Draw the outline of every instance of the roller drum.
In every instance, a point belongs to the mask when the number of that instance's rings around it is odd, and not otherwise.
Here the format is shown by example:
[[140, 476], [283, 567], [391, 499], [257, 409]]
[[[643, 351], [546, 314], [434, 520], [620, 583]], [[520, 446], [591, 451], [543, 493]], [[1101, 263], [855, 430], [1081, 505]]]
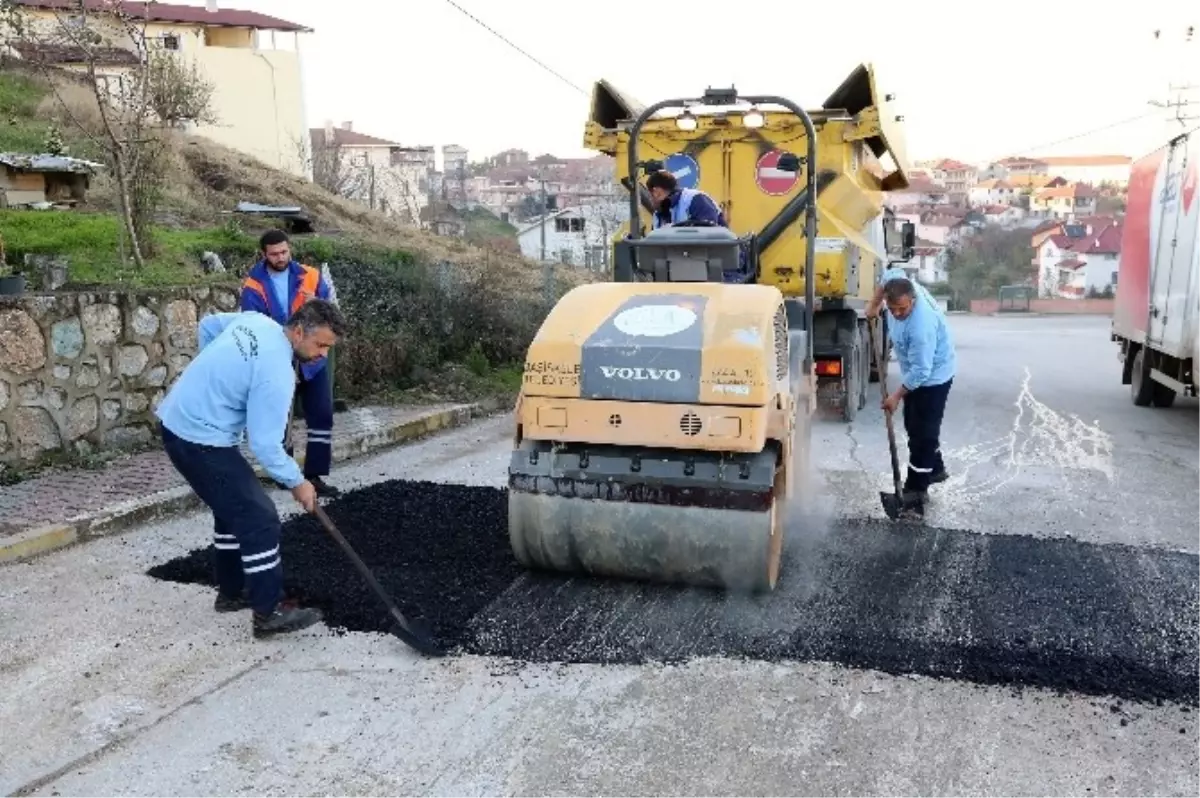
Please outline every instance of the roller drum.
[[[634, 460], [636, 470], [631, 469], [629, 453], [604, 450], [539, 453], [541, 458], [529, 458], [529, 447], [515, 452], [510, 473], [509, 506], [509, 536], [514, 556], [524, 567], [571, 573], [717, 588], [739, 592], [766, 592], [775, 588], [782, 552], [781, 488], [785, 475], [774, 451], [729, 457], [699, 452], [700, 461], [678, 454]], [[589, 469], [578, 468], [581, 457]]]

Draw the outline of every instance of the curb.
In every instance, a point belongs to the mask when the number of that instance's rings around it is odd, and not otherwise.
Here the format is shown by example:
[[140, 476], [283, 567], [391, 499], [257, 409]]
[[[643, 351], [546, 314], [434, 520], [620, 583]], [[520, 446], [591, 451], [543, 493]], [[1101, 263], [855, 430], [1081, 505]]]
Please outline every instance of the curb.
[[[21, 531], [0, 541], [0, 564], [20, 562], [96, 538], [118, 534], [138, 525], [197, 509], [203, 505], [187, 484], [144, 497], [123, 502], [72, 518], [67, 521]], [[494, 413], [500, 409], [500, 402], [490, 401], [460, 405], [427, 414], [371, 432], [334, 442], [333, 463], [348, 461], [390, 447], [415, 441], [440, 431], [462, 426], [476, 418]], [[256, 463], [253, 470], [260, 478], [264, 478], [263, 468]], [[294, 458], [302, 466], [304, 461], [302, 451]]]

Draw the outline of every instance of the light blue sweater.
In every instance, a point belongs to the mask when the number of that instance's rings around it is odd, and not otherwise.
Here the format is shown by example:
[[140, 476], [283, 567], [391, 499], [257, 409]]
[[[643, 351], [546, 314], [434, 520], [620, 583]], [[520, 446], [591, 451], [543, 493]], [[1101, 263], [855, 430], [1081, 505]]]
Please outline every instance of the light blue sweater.
[[956, 354], [946, 317], [934, 303], [919, 300], [914, 302], [911, 313], [904, 319], [889, 318], [889, 332], [901, 369], [903, 384], [910, 391], [926, 386], [939, 385], [954, 378], [956, 370]]
[[300, 468], [282, 447], [295, 388], [294, 353], [281, 325], [257, 311], [211, 314], [200, 321], [198, 331], [200, 350], [155, 411], [164, 426], [180, 438], [198, 444], [217, 447], [236, 447], [246, 432], [252, 453], [271, 477], [291, 489], [304, 481]]

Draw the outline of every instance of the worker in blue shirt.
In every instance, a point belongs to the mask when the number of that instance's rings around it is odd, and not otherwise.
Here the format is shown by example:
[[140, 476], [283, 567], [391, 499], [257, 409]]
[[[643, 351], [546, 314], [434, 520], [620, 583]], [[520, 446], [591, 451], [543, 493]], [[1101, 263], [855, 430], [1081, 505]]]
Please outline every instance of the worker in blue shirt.
[[653, 230], [664, 226], [689, 222], [706, 222], [728, 228], [723, 212], [710, 196], [700, 190], [679, 188], [676, 179], [672, 173], [666, 170], [660, 170], [647, 177], [646, 186], [656, 208], [652, 222]]
[[[243, 283], [240, 302], [240, 310], [257, 312], [267, 315], [281, 325], [305, 302], [313, 298], [331, 300], [331, 288], [318, 269], [300, 264], [293, 260], [288, 237], [282, 230], [270, 230], [260, 238], [261, 260], [250, 269]], [[326, 358], [320, 357], [301, 365], [297, 390], [303, 407], [307, 436], [304, 469], [304, 476], [313, 484], [319, 495], [332, 497], [340, 494], [336, 488], [325, 483], [322, 478], [330, 473], [332, 461], [332, 433], [334, 417], [332, 379]]]
[[238, 448], [245, 432], [251, 450], [270, 477], [290, 489], [295, 500], [308, 512], [314, 509], [318, 493], [282, 446], [295, 388], [294, 360], [304, 364], [326, 355], [346, 327], [338, 308], [320, 299], [301, 305], [283, 326], [261, 313], [240, 312], [209, 315], [199, 322], [199, 351], [155, 411], [161, 423], [164, 449], [175, 467], [214, 515], [215, 576], [219, 587], [214, 609], [221, 612], [252, 608], [252, 632], [257, 639], [304, 628], [320, 620], [318, 611], [284, 606], [280, 544], [281, 522], [275, 506]]
[[929, 485], [945, 481], [948, 477], [940, 449], [940, 431], [948, 396], [956, 371], [956, 353], [946, 317], [935, 304], [921, 299], [916, 285], [906, 278], [896, 278], [885, 283], [884, 294], [890, 319], [891, 337], [901, 372], [901, 385], [881, 404], [885, 412], [893, 414], [903, 401], [903, 419], [908, 441], [909, 457], [903, 500], [907, 507], [923, 506]]

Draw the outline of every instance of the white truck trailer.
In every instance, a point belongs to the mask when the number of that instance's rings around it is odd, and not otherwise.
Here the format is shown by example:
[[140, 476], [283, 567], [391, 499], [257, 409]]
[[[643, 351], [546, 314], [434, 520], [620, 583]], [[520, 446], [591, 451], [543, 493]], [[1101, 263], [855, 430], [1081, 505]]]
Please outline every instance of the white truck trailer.
[[1132, 402], [1138, 406], [1170, 407], [1178, 394], [1197, 396], [1196, 354], [1200, 349], [1200, 198], [1197, 194], [1200, 172], [1200, 128], [1193, 128], [1133, 164], [1128, 189], [1127, 213], [1119, 263], [1111, 339], [1118, 344], [1123, 384], [1131, 386]]

